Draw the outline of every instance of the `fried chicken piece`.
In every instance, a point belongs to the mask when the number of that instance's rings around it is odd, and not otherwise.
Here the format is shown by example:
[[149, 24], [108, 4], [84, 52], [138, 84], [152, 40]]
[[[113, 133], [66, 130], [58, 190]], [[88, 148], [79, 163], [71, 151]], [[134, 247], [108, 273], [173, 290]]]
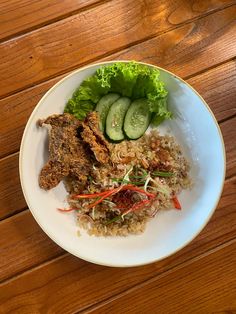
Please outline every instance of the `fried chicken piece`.
[[39, 126], [50, 125], [49, 134], [49, 160], [42, 169], [39, 178], [39, 184], [41, 188], [48, 190], [58, 185], [59, 182], [64, 178], [71, 175], [76, 180], [79, 190], [84, 186], [87, 180], [87, 175], [89, 174], [91, 161], [89, 156], [87, 156], [86, 148], [82, 140], [77, 137], [77, 131], [81, 124], [82, 123], [73, 116], [69, 114], [62, 114], [60, 115], [53, 115], [44, 120], [39, 120]]
[[59, 162], [51, 160], [49, 160], [42, 169], [39, 178], [39, 183], [40, 187], [46, 190], [48, 190], [58, 185], [63, 178], [68, 175], [69, 171], [68, 172], [68, 167], [65, 167]]
[[99, 117], [97, 112], [92, 112], [87, 115], [87, 116], [84, 122], [82, 122], [83, 132], [82, 130], [81, 135], [83, 139], [89, 146], [93, 152], [98, 162], [105, 164], [103, 163], [108, 163], [110, 159], [109, 154], [109, 144], [104, 137], [101, 132], [99, 128]]

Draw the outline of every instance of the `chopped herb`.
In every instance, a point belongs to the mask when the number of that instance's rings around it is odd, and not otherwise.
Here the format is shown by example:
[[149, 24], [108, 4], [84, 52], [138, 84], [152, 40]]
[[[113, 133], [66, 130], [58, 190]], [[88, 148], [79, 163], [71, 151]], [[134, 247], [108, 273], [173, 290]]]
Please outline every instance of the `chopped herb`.
[[108, 225], [121, 219], [122, 218], [120, 214], [119, 216], [115, 216], [115, 217], [105, 222], [105, 225]]
[[148, 175], [147, 171], [141, 168], [140, 170], [141, 170], [145, 177], [146, 176]]
[[141, 178], [139, 179], [143, 179], [147, 176], [145, 175], [140, 176], [132, 175], [134, 176], [130, 176], [130, 178], [138, 179]]
[[155, 171], [151, 174], [154, 176], [166, 177], [170, 177], [173, 176], [173, 173], [171, 172]]
[[116, 178], [112, 178], [110, 179], [114, 182], [122, 182], [123, 180], [124, 179]]
[[93, 180], [92, 176], [89, 175], [88, 178], [89, 182], [91, 183]]
[[116, 178], [112, 178], [113, 183], [114, 182], [123, 183], [129, 184], [138, 185], [142, 184], [141, 185], [145, 183], [145, 181], [130, 181], [122, 179]]

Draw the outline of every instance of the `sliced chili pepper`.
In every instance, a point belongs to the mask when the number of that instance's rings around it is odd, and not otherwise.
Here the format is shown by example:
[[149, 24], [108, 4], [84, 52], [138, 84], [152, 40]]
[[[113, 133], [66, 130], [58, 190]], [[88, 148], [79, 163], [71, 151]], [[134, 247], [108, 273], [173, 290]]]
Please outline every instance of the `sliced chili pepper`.
[[105, 194], [103, 194], [101, 198], [100, 198], [96, 201], [88, 206], [88, 208], [91, 208], [97, 205], [103, 201], [103, 200], [109, 196], [113, 195], [117, 193], [122, 190], [124, 186], [122, 186], [118, 187], [118, 188], [107, 191]]
[[131, 185], [127, 185], [122, 187], [124, 188], [122, 189], [127, 189], [139, 192], [147, 196], [152, 197], [152, 198], [156, 196], [155, 194], [147, 192], [135, 186]]
[[95, 206], [101, 202], [106, 198], [117, 193], [122, 190], [129, 190], [138, 192], [152, 198], [155, 197], [155, 194], [147, 192], [133, 185], [129, 184], [128, 185], [124, 185], [117, 188], [99, 193], [89, 194], [84, 194], [72, 196], [75, 198], [96, 198], [100, 196], [101, 196], [98, 200], [88, 206], [88, 208], [94, 207]]
[[97, 197], [106, 195], [107, 193], [114, 192], [117, 190], [120, 190], [121, 187], [121, 190], [126, 190], [130, 189], [131, 190], [135, 190], [141, 193], [151, 197], [155, 197], [156, 196], [152, 193], [145, 192], [145, 191], [131, 184], [127, 184], [129, 185], [124, 185], [120, 187], [110, 190], [98, 193], [89, 194], [85, 194], [73, 195], [72, 198], [95, 198]]
[[115, 189], [111, 190], [110, 190], [99, 199], [93, 203], [88, 206], [88, 208], [91, 208], [95, 206], [101, 202], [106, 198], [109, 196], [110, 196], [117, 193], [121, 190], [122, 190], [122, 186]]
[[89, 194], [85, 194], [73, 195], [70, 197], [75, 198], [94, 198], [105, 195], [106, 194], [110, 191], [112, 190], [110, 190], [106, 191], [97, 193]]
[[144, 200], [140, 202], [139, 203], [134, 205], [129, 209], [121, 215], [119, 215], [106, 222], [105, 225], [108, 225], [114, 222], [119, 220], [127, 214], [135, 210], [136, 210], [146, 204], [150, 203], [150, 200]]
[[149, 202], [150, 204], [150, 200], [144, 200], [140, 202], [136, 204], [135, 204], [129, 209], [122, 214], [122, 216], [123, 216], [131, 212], [136, 210], [144, 205], [148, 204]]
[[180, 203], [177, 197], [176, 196], [172, 198], [172, 200], [174, 204], [175, 209], [181, 210], [182, 208]]

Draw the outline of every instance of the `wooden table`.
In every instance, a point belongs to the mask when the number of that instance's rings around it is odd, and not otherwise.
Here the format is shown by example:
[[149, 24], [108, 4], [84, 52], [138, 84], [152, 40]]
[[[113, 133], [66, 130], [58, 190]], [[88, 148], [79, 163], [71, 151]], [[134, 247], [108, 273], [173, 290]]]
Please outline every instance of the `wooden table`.
[[[116, 313], [236, 313], [236, 146], [236, 1], [228, 0], [113, 0], [73, 0], [1, 0], [0, 5], [0, 143], [0, 249], [0, 313], [7, 313]], [[173, 72], [185, 79], [201, 93], [213, 110], [222, 131], [226, 147], [227, 167], [225, 187], [217, 209], [211, 221], [194, 241], [178, 253], [162, 261], [147, 266], [123, 269], [98, 266], [79, 259], [64, 251], [49, 239], [36, 223], [26, 205], [20, 186], [18, 170], [19, 147], [23, 130], [31, 112], [44, 93], [60, 79], [71, 71], [92, 62], [111, 59], [134, 59], [156, 64]]]

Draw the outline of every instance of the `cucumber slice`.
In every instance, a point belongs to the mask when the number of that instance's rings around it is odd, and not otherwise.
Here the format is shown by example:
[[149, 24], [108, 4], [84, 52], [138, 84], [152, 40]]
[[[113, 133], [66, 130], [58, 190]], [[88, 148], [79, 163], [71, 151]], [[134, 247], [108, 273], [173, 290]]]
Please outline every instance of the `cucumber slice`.
[[105, 129], [106, 119], [108, 112], [111, 106], [120, 96], [119, 94], [113, 93], [109, 93], [101, 98], [97, 104], [96, 108], [94, 109], [99, 113], [100, 119], [99, 126], [101, 131], [104, 132]]
[[125, 97], [121, 97], [116, 101], [111, 106], [107, 116], [106, 123], [106, 133], [110, 139], [115, 141], [119, 141], [124, 139], [123, 126], [125, 115], [130, 105], [131, 101], [129, 98]]
[[125, 117], [124, 124], [124, 130], [126, 135], [131, 139], [136, 139], [143, 135], [148, 127], [150, 123], [151, 118], [151, 114], [149, 110], [148, 101], [147, 99], [138, 99], [134, 101], [133, 101], [128, 110]]

